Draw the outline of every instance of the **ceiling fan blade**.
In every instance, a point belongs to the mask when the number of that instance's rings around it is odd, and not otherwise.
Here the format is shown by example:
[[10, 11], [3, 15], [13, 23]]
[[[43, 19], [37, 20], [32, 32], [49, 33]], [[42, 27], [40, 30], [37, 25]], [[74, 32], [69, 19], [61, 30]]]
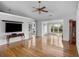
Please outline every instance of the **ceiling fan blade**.
[[39, 11], [37, 9], [33, 11], [31, 12], [34, 12]]
[[39, 8], [41, 9], [45, 9], [47, 7], [43, 6], [45, 7]]
[[41, 10], [41, 11], [45, 12], [49, 12], [46, 10]]

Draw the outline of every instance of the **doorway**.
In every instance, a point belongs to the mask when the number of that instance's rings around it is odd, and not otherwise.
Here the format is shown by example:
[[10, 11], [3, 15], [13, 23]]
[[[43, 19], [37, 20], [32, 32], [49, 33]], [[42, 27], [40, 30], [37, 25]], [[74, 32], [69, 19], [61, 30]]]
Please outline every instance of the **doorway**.
[[69, 23], [69, 40], [70, 38], [69, 43], [72, 44], [76, 44], [76, 21], [72, 20], [70, 20]]

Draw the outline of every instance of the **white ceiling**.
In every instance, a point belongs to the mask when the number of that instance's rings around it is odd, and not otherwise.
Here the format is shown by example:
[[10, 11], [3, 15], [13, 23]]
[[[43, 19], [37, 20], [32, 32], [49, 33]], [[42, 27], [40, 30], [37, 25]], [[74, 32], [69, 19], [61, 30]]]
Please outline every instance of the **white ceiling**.
[[[38, 2], [36, 1], [0, 1], [0, 11], [6, 12], [9, 13], [18, 15], [26, 17], [28, 17], [38, 20], [43, 20], [56, 19], [61, 19], [65, 17], [72, 17], [70, 18], [75, 17], [77, 9], [77, 6], [78, 2], [74, 1], [76, 2], [72, 1], [42, 1], [41, 6], [46, 6], [46, 8], [48, 11], [48, 13], [44, 13], [40, 14], [37, 12], [31, 12], [36, 9], [32, 8], [34, 7], [38, 7]], [[51, 15], [53, 16], [50, 16]]]

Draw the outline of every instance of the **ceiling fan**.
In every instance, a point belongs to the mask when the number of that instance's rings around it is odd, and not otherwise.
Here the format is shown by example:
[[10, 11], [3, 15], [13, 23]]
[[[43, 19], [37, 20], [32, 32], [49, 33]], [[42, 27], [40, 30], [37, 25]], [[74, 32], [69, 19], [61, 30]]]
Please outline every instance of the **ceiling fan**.
[[39, 5], [39, 7], [38, 8], [34, 7], [32, 7], [36, 9], [32, 12], [38, 12], [40, 15], [42, 12], [46, 12], [46, 13], [49, 11], [45, 10], [47, 8], [45, 6], [41, 7], [41, 5], [40, 7], [41, 1], [38, 1]]

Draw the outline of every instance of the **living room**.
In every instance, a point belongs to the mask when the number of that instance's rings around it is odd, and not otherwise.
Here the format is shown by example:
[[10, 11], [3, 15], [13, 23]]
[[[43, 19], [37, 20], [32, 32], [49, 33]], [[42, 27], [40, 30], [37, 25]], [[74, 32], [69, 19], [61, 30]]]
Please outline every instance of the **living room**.
[[78, 34], [79, 36], [79, 25], [78, 27], [79, 21], [79, 5], [79, 1], [0, 1], [0, 56], [3, 57], [65, 57], [74, 57], [79, 56], [79, 40]]

